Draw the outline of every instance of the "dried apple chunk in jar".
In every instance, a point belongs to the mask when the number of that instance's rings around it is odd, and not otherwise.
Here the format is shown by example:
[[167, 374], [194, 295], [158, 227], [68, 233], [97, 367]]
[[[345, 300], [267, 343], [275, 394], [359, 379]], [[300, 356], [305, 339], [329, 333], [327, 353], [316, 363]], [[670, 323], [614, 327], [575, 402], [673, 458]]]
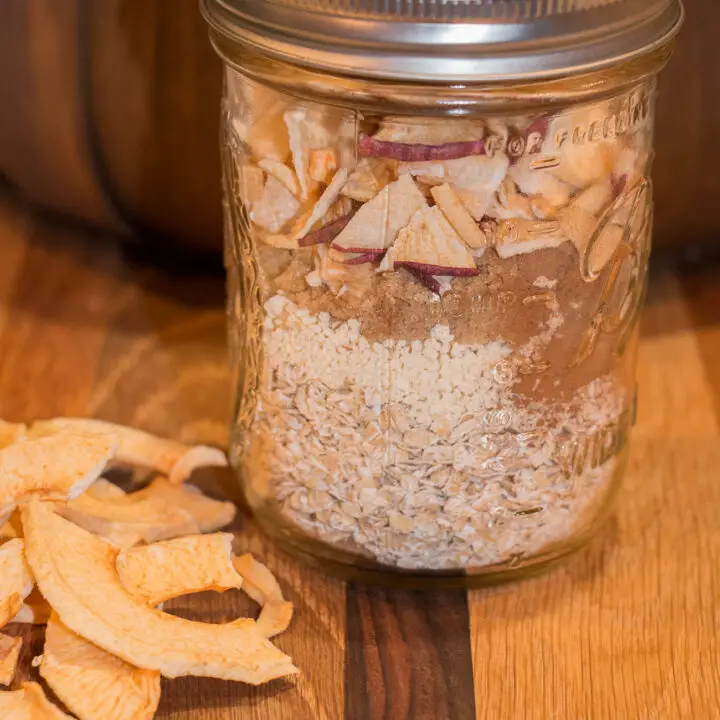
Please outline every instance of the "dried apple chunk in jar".
[[538, 557], [585, 531], [610, 493], [632, 420], [634, 397], [633, 363], [636, 317], [645, 277], [651, 219], [650, 187], [647, 177], [651, 143], [652, 94], [647, 86], [608, 100], [544, 114], [441, 119], [393, 116], [365, 119], [349, 111], [293, 99], [254, 84], [229, 70], [225, 129], [235, 164], [228, 190], [237, 231], [228, 238], [239, 297], [231, 298], [234, 320], [247, 331], [236, 349], [236, 363], [256, 367], [256, 378], [237, 390], [253, 399], [238, 430], [248, 501], [292, 530], [372, 564], [421, 571], [476, 571]]

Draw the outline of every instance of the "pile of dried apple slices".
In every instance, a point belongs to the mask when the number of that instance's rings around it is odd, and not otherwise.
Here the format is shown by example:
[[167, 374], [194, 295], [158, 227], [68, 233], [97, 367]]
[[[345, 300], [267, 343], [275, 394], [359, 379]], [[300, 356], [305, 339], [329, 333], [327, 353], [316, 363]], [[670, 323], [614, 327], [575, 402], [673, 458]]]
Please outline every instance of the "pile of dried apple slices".
[[[160, 679], [194, 675], [258, 684], [298, 672], [289, 658], [268, 640], [288, 628], [294, 610], [269, 569], [249, 555], [233, 555], [233, 534], [216, 532], [235, 518], [235, 505], [211, 498], [186, 481], [197, 467], [228, 465], [224, 453], [213, 447], [187, 445], [98, 420], [54, 419], [29, 426], [0, 422], [0, 628], [11, 623], [46, 624], [44, 650], [33, 662], [46, 685], [78, 720], [139, 720], [153, 717], [160, 701]], [[220, 592], [240, 587], [262, 607], [258, 620], [243, 617], [224, 624], [191, 621], [163, 612], [162, 603], [183, 595], [208, 590]], [[10, 720], [72, 717], [51, 702], [39, 683], [25, 682], [15, 689], [0, 692], [0, 717]], [[114, 463], [149, 469], [157, 475], [144, 489], [127, 493], [101, 475]], [[0, 632], [0, 685], [13, 689], [23, 639]]]

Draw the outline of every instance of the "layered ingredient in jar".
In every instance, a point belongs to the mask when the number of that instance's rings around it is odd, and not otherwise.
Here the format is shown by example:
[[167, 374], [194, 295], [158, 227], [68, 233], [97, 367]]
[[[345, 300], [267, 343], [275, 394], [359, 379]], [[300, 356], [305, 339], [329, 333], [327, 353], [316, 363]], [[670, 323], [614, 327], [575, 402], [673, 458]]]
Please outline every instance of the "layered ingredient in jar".
[[647, 180], [651, 126], [651, 95], [647, 86], [602, 102], [542, 115], [470, 118], [368, 117], [283, 96], [228, 71], [226, 141], [234, 156], [226, 187], [235, 219], [230, 230], [231, 343], [236, 365], [257, 367], [256, 380], [238, 385], [244, 417], [240, 454], [250, 504], [302, 535], [380, 565], [416, 570], [478, 570], [547, 554], [591, 526], [614, 486], [620, 456], [632, 421], [634, 322], [643, 286], [650, 226], [650, 201]]

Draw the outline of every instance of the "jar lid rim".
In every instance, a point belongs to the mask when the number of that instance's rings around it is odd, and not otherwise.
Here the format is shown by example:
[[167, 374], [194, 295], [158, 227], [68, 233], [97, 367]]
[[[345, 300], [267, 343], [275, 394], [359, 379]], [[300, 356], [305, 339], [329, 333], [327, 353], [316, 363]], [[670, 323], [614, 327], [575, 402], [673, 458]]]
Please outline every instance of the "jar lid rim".
[[546, 79], [600, 69], [645, 54], [669, 42], [677, 34], [685, 15], [680, 0], [200, 0], [202, 11], [212, 30], [229, 39], [258, 49], [274, 57], [308, 67], [349, 75], [391, 79], [436, 82], [508, 81]]

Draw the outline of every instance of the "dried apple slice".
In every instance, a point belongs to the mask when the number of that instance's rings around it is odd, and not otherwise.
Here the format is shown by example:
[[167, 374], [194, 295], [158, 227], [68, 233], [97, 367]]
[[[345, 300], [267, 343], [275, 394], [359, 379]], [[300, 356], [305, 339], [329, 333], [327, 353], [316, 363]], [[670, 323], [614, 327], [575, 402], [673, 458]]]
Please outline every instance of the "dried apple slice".
[[269, 601], [274, 602], [283, 602], [284, 598], [279, 583], [267, 566], [256, 560], [252, 554], [247, 553], [235, 558], [233, 562], [235, 569], [244, 581], [243, 588], [253, 600], [262, 605]]
[[347, 179], [348, 175], [348, 170], [344, 168], [337, 171], [329, 185], [325, 189], [315, 205], [309, 217], [297, 234], [294, 237], [295, 240], [301, 240], [308, 234], [312, 227], [328, 213], [331, 207], [337, 200], [341, 190]]
[[269, 157], [283, 162], [289, 155], [287, 132], [282, 119], [282, 114], [288, 106], [288, 98], [276, 91], [248, 80], [234, 73], [228, 73], [227, 78], [227, 98], [231, 111], [232, 125], [240, 140], [246, 143], [257, 158]]
[[534, 220], [535, 218], [531, 199], [520, 192], [516, 184], [510, 177], [506, 177], [500, 185], [497, 190], [494, 198], [487, 210], [487, 215], [498, 220], [513, 219], [519, 219]]
[[[293, 163], [301, 188], [301, 198], [306, 201], [317, 188], [317, 181], [312, 177], [311, 170], [313, 163], [313, 150], [326, 151], [333, 147], [343, 156], [343, 146], [349, 145], [351, 137], [355, 136], [355, 124], [354, 119], [345, 114], [323, 108], [306, 106], [294, 108], [285, 112], [283, 116], [286, 126]], [[345, 164], [340, 160], [339, 165]]]
[[71, 716], [67, 715], [48, 700], [41, 686], [36, 683], [29, 682], [23, 684], [20, 690], [5, 692], [0, 692], [0, 717], [4, 720], [74, 720]]
[[306, 136], [307, 111], [301, 108], [285, 111], [283, 118], [286, 125], [293, 163], [299, 182], [301, 190], [300, 195], [303, 200], [307, 200], [315, 186], [313, 180], [309, 177], [308, 169], [310, 158], [310, 149]]
[[[623, 237], [623, 228], [608, 222], [601, 228], [598, 223], [602, 213], [612, 202], [614, 193], [612, 181], [604, 180], [588, 188], [581, 193], [565, 208], [557, 215], [561, 230], [576, 248], [581, 258], [581, 268], [586, 261], [587, 268], [594, 277], [599, 274], [614, 254]], [[583, 260], [591, 240], [593, 243], [587, 259]]]
[[151, 498], [133, 500], [131, 495], [113, 500], [101, 500], [86, 494], [57, 509], [61, 515], [89, 532], [100, 536], [121, 547], [131, 547], [141, 542], [149, 543], [197, 533], [200, 531], [197, 523], [191, 514], [162, 500]]
[[472, 254], [439, 208], [440, 207], [424, 208], [413, 215], [409, 225], [401, 230], [395, 245], [395, 266], [411, 268], [430, 275], [466, 276], [476, 275], [478, 271]]
[[161, 691], [159, 671], [136, 668], [84, 639], [64, 626], [57, 616], [53, 615], [48, 623], [43, 652], [38, 672], [58, 698], [80, 720], [149, 720], [153, 718], [159, 704]]
[[108, 435], [117, 439], [115, 459], [120, 462], [154, 469], [165, 474], [169, 473], [174, 465], [190, 447], [180, 442], [158, 437], [147, 432], [101, 420], [84, 418], [55, 418], [36, 422], [30, 427], [30, 433], [33, 437], [52, 436], [60, 433], [83, 432]]
[[371, 252], [382, 254], [392, 243], [400, 230], [408, 223], [415, 212], [426, 205], [425, 198], [409, 175], [404, 175], [397, 181], [389, 184], [376, 196], [358, 210], [342, 232], [333, 241], [332, 247], [340, 251], [362, 253]]
[[484, 139], [446, 143], [435, 145], [416, 143], [401, 143], [394, 141], [386, 141], [366, 135], [361, 135], [358, 144], [358, 150], [361, 155], [379, 158], [385, 158], [407, 162], [449, 160], [475, 155], [485, 155]]
[[279, 233], [286, 224], [296, 215], [300, 208], [300, 203], [292, 193], [274, 176], [269, 176], [266, 180], [262, 195], [252, 206], [250, 214], [251, 220], [257, 225], [271, 233]]
[[105, 478], [100, 477], [90, 486], [86, 492], [87, 495], [98, 500], [115, 500], [126, 497], [127, 494], [119, 487]]
[[197, 592], [210, 591], [222, 592], [242, 585], [243, 579], [233, 567], [232, 533], [216, 533], [209, 535], [195, 535], [122, 551], [117, 555], [116, 566], [121, 582], [126, 590], [153, 607], [173, 598]]
[[319, 244], [325, 244], [333, 241], [347, 225], [350, 221], [352, 217], [352, 212], [333, 221], [313, 232], [309, 233], [298, 242], [301, 247]]
[[[141, 430], [96, 419], [78, 418], [57, 418], [34, 423], [30, 430], [32, 436], [37, 437], [74, 432], [112, 435], [117, 441], [117, 447], [114, 457], [118, 462], [155, 470], [165, 475], [170, 475], [176, 465], [186, 455], [193, 459], [193, 468], [199, 466], [198, 455], [208, 459], [206, 446], [191, 446], [184, 443], [156, 436]], [[214, 449], [213, 458], [227, 466], [227, 461], [221, 451]], [[198, 454], [190, 452], [196, 447], [203, 448]]]
[[179, 485], [185, 482], [192, 474], [196, 469], [204, 467], [228, 467], [228, 461], [224, 452], [218, 448], [204, 445], [197, 445], [192, 447], [183, 454], [173, 466], [169, 474], [169, 481], [173, 484]]
[[253, 203], [259, 200], [263, 192], [265, 181], [265, 176], [263, 170], [255, 164], [249, 163], [242, 164], [240, 175], [241, 198], [246, 207], [251, 207]]
[[41, 591], [66, 626], [89, 641], [137, 667], [159, 671], [166, 677], [193, 675], [214, 677], [256, 684], [297, 672], [291, 660], [264, 638], [252, 620], [231, 626], [200, 623], [183, 619], [150, 608], [125, 590], [116, 571], [117, 548], [62, 518], [46, 503], [32, 501], [23, 508], [23, 524], [26, 537], [27, 557]]
[[78, 432], [65, 434], [61, 437], [47, 437], [20, 441], [0, 450], [0, 517], [10, 513], [21, 502], [34, 495], [39, 495], [45, 498], [63, 500], [75, 497], [84, 492], [90, 484], [96, 480], [115, 451], [115, 443], [111, 437]]
[[299, 185], [294, 171], [282, 162], [270, 158], [266, 158], [258, 161], [258, 166], [269, 174], [273, 176], [283, 184], [293, 195], [297, 196], [300, 191]]
[[516, 184], [519, 190], [526, 196], [542, 197], [551, 207], [559, 208], [567, 204], [572, 192], [572, 187], [557, 178], [547, 170], [539, 169], [533, 169], [532, 163], [534, 162], [533, 156], [525, 156], [509, 168], [508, 175]]
[[27, 430], [27, 425], [20, 423], [11, 423], [0, 419], [0, 449], [4, 448], [24, 438]]
[[0, 633], [0, 685], [8, 687], [11, 685], [15, 676], [22, 647], [22, 637], [11, 637], [4, 634]]
[[34, 583], [32, 574], [25, 557], [25, 541], [19, 538], [10, 540], [0, 547], [0, 628], [11, 622], [21, 609], [25, 598], [29, 595], [32, 590]]
[[33, 588], [31, 592], [26, 598], [19, 612], [15, 615], [11, 621], [13, 623], [35, 625], [45, 625], [50, 617], [52, 610], [37, 588]]
[[214, 532], [230, 524], [235, 517], [237, 510], [233, 503], [216, 500], [205, 495], [196, 487], [190, 484], [174, 485], [165, 478], [158, 477], [147, 487], [137, 492], [125, 496], [128, 502], [146, 498], [156, 498], [181, 509], [193, 516], [201, 533]]
[[427, 120], [421, 123], [409, 123], [402, 119], [395, 120], [391, 118], [384, 122], [382, 126], [373, 136], [361, 135], [358, 144], [358, 150], [361, 155], [394, 159], [404, 161], [419, 161], [444, 160], [486, 153], [483, 137], [485, 131], [482, 124], [471, 120], [464, 120], [453, 122], [435, 122]]
[[400, 166], [399, 172], [421, 177], [437, 184], [447, 183], [451, 185], [462, 202], [476, 221], [482, 221], [495, 193], [505, 177], [509, 166], [509, 161], [506, 155], [499, 153], [492, 157], [474, 156], [441, 162], [425, 162], [407, 163]]
[[432, 188], [430, 192], [434, 200], [460, 237], [472, 249], [479, 250], [488, 247], [488, 240], [484, 233], [478, 226], [475, 220], [470, 214], [453, 189], [448, 183]]
[[585, 187], [610, 176], [620, 149], [619, 145], [614, 142], [605, 141], [601, 142], [577, 144], [567, 141], [561, 147], [561, 163], [548, 171], [559, 180], [570, 185], [576, 189]]
[[336, 151], [330, 147], [310, 151], [308, 172], [310, 177], [314, 180], [321, 183], [327, 183], [333, 174], [338, 168], [338, 159]]
[[507, 258], [515, 255], [528, 253], [543, 249], [557, 247], [567, 240], [563, 234], [557, 221], [540, 221], [518, 219], [502, 221], [498, 223], [495, 235], [495, 250], [501, 258]]
[[243, 580], [242, 588], [254, 601], [261, 605], [262, 609], [257, 621], [258, 628], [266, 638], [272, 637], [285, 631], [291, 622], [293, 611], [293, 604], [285, 600], [279, 584], [270, 570], [248, 553], [234, 559], [234, 567]]
[[393, 174], [392, 161], [384, 161], [380, 159], [366, 157], [360, 159], [351, 172], [341, 192], [345, 196], [354, 200], [365, 203], [373, 199], [392, 179]]
[[17, 510], [8, 516], [4, 524], [0, 524], [0, 544], [12, 539], [22, 537], [22, 527], [20, 517]]

